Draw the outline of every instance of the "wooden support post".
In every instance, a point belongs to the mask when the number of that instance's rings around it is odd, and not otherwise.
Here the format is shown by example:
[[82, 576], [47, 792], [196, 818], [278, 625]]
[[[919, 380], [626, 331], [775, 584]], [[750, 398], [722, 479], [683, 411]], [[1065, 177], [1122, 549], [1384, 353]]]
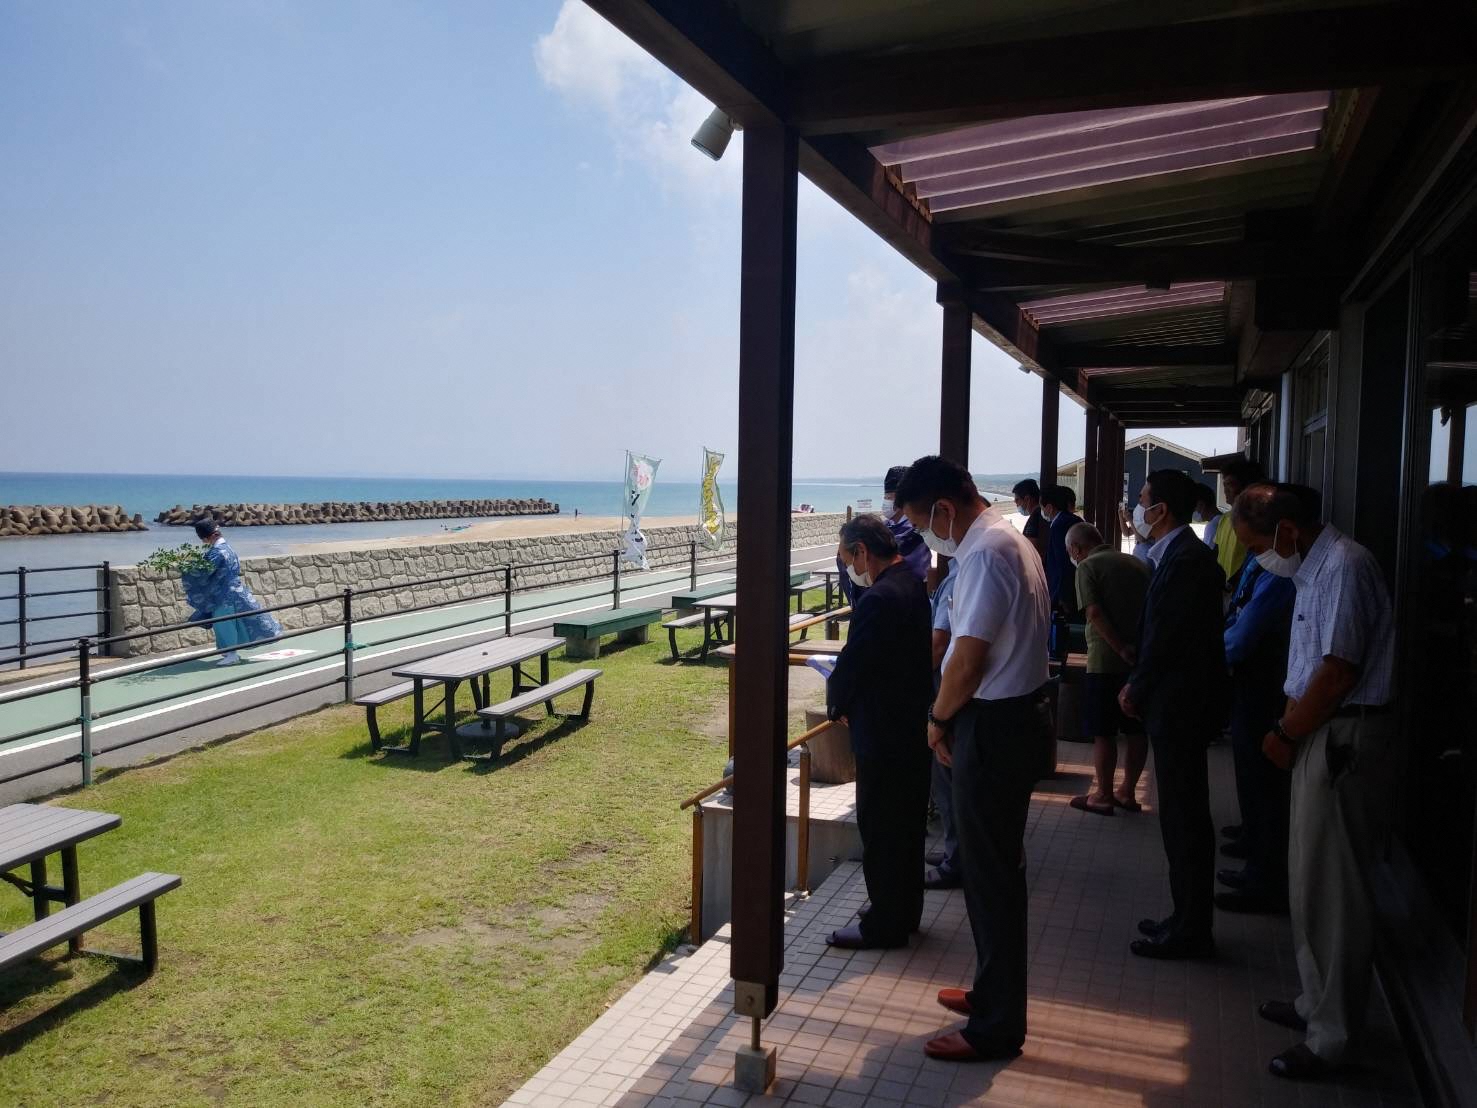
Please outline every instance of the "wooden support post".
[[1060, 385], [1051, 375], [1043, 375], [1043, 386], [1041, 416], [1041, 438], [1040, 485], [1044, 488], [1057, 483], [1058, 453], [1058, 430], [1060, 395]]
[[693, 807], [692, 826], [691, 908], [690, 913], [689, 941], [694, 945], [701, 945], [703, 941], [702, 926], [702, 912], [704, 893], [704, 846], [703, 804], [699, 803]]
[[940, 404], [940, 456], [967, 467], [969, 438], [971, 369], [972, 311], [966, 304], [950, 295], [950, 290], [940, 286], [939, 301], [943, 310], [942, 354]]
[[1098, 455], [1098, 435], [1099, 413], [1095, 407], [1088, 407], [1085, 413], [1085, 429], [1084, 460], [1078, 476], [1079, 490], [1079, 512], [1087, 521], [1099, 526], [1099, 530], [1103, 530], [1100, 521], [1102, 520], [1100, 491], [1096, 484], [1101, 468]]
[[744, 490], [745, 525], [737, 542], [737, 621], [746, 625], [746, 647], [735, 659], [734, 797], [731, 968], [736, 1013], [756, 1018], [767, 1017], [776, 1006], [783, 955], [786, 735], [788, 707], [788, 578], [790, 570], [790, 489], [792, 470], [794, 375], [794, 333], [798, 143], [794, 132], [778, 124], [745, 127], [742, 192], [738, 426], [739, 484]]

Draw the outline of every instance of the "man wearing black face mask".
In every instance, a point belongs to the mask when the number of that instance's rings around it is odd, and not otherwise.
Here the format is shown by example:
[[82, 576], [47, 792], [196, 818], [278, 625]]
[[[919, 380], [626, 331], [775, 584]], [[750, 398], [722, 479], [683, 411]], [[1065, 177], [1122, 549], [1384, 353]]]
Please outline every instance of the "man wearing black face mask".
[[1381, 569], [1373, 554], [1332, 527], [1319, 523], [1309, 492], [1290, 485], [1258, 486], [1245, 490], [1234, 504], [1232, 521], [1242, 540], [1267, 572], [1294, 579], [1296, 587], [1286, 680], [1287, 709], [1263, 740], [1262, 750], [1275, 765], [1292, 773], [1288, 894], [1301, 993], [1294, 1002], [1268, 1000], [1257, 1011], [1271, 1022], [1306, 1032], [1306, 1041], [1271, 1059], [1272, 1074], [1294, 1080], [1323, 1077], [1346, 1060], [1365, 1021], [1373, 957], [1374, 917], [1368, 886], [1369, 869], [1389, 831], [1388, 782], [1394, 772], [1392, 699], [1393, 627], [1391, 604]]
[[1222, 628], [1223, 576], [1213, 554], [1188, 526], [1195, 505], [1195, 483], [1181, 471], [1159, 470], [1150, 474], [1139, 496], [1150, 534], [1149, 560], [1153, 570], [1144, 609], [1136, 664], [1118, 698], [1124, 713], [1144, 720], [1153, 753], [1161, 833], [1169, 868], [1173, 913], [1161, 922], [1148, 918], [1138, 925], [1145, 938], [1133, 941], [1129, 949], [1138, 956], [1163, 959], [1200, 958], [1213, 956], [1213, 898], [1215, 843], [1209, 804], [1207, 746], [1219, 730], [1217, 713], [1206, 714], [1204, 705], [1223, 703], [1227, 676]]
[[923, 876], [919, 862], [924, 852], [931, 757], [925, 734], [927, 708], [932, 694], [931, 615], [923, 584], [908, 567], [888, 526], [877, 515], [861, 514], [841, 526], [839, 555], [849, 579], [864, 590], [854, 609], [847, 642], [827, 683], [828, 717], [847, 719], [856, 763], [856, 805], [864, 875], [871, 906], [857, 925], [837, 929], [829, 938], [831, 945], [854, 949], [903, 946], [919, 924], [923, 906]]

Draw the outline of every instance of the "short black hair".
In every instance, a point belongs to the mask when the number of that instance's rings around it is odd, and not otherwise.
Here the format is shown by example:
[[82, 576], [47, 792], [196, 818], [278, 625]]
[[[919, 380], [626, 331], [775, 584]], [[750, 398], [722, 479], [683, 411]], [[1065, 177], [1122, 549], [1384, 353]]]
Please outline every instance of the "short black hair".
[[1052, 485], [1042, 490], [1041, 499], [1059, 511], [1070, 512], [1074, 509], [1076, 500], [1075, 493], [1068, 487], [1061, 485]]
[[1264, 482], [1268, 479], [1261, 464], [1253, 459], [1245, 458], [1239, 458], [1226, 463], [1220, 471], [1223, 478], [1229, 478], [1236, 481], [1244, 488], [1252, 484]]
[[959, 503], [975, 503], [980, 499], [978, 489], [970, 473], [960, 464], [931, 454], [918, 459], [908, 468], [894, 494], [894, 505], [900, 509], [910, 504], [932, 503], [940, 499], [949, 499]]
[[1027, 478], [1016, 483], [1012, 489], [1012, 496], [1017, 497], [1030, 497], [1039, 500], [1041, 496], [1041, 489], [1035, 479]]
[[1259, 482], [1249, 486], [1239, 494], [1233, 506], [1233, 524], [1239, 521], [1257, 535], [1268, 536], [1274, 534], [1278, 523], [1290, 520], [1295, 526], [1304, 527], [1317, 522], [1321, 515], [1321, 496], [1316, 490], [1300, 485]]
[[902, 480], [907, 471], [908, 467], [903, 465], [898, 465], [890, 468], [885, 475], [883, 485], [884, 493], [894, 492]]
[[218, 532], [218, 525], [215, 519], [211, 517], [203, 517], [193, 521], [193, 527], [198, 537], [202, 539], [208, 538]]
[[1151, 472], [1147, 479], [1151, 504], [1163, 503], [1176, 523], [1181, 524], [1189, 522], [1195, 507], [1195, 482], [1183, 471], [1171, 469], [1162, 469]]
[[1196, 499], [1196, 504], [1203, 503], [1208, 504], [1213, 508], [1218, 507], [1218, 497], [1216, 491], [1207, 484], [1202, 482], [1195, 485]]
[[840, 529], [840, 540], [845, 547], [850, 548], [859, 544], [863, 546], [874, 556], [880, 558], [891, 558], [898, 554], [897, 544], [891, 530], [879, 516], [869, 513], [857, 515], [843, 523]]

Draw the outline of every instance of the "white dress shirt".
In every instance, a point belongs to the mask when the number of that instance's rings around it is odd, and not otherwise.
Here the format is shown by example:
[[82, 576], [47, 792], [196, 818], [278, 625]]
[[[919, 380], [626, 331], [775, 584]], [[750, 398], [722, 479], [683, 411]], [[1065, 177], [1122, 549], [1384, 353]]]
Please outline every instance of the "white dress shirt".
[[1169, 546], [1182, 531], [1186, 530], [1187, 526], [1182, 524], [1176, 527], [1151, 545], [1146, 553], [1147, 560], [1156, 571]]
[[1314, 673], [1326, 656], [1334, 656], [1359, 668], [1359, 680], [1344, 700], [1344, 705], [1382, 706], [1391, 700], [1394, 643], [1392, 609], [1382, 571], [1371, 552], [1327, 524], [1308, 552], [1294, 578], [1297, 591], [1290, 640], [1288, 670], [1283, 691], [1294, 700], [1303, 697]]
[[1047, 643], [1050, 618], [1049, 594], [1043, 564], [1033, 545], [993, 506], [979, 515], [963, 538], [956, 553], [955, 583], [950, 601], [950, 620], [953, 637], [942, 666], [947, 669], [960, 636], [990, 643], [985, 669], [974, 695], [976, 699], [997, 700], [1027, 695], [1039, 689], [1048, 679]]

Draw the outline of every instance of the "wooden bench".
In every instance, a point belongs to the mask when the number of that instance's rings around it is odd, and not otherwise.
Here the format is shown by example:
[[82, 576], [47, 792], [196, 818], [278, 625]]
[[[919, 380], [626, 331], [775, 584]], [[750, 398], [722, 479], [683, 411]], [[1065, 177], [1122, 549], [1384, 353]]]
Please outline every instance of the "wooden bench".
[[818, 576], [811, 576], [797, 583], [792, 580], [790, 590], [796, 601], [796, 608], [797, 614], [801, 611], [805, 593], [814, 589], [823, 588], [826, 584], [826, 579]]
[[583, 686], [585, 693], [582, 707], [576, 718], [589, 720], [594, 694], [595, 680], [602, 675], [602, 670], [591, 668], [577, 670], [530, 689], [499, 704], [479, 709], [478, 716], [494, 721], [495, 727], [492, 737], [492, 759], [499, 757], [506, 738], [506, 723], [510, 718], [540, 703], [544, 704], [549, 714], [553, 714], [552, 699], [557, 696]]
[[[367, 723], [373, 750], [378, 751], [382, 746], [381, 734], [378, 727], [377, 714], [378, 707], [409, 697], [414, 693], [415, 683], [412, 679], [393, 684], [383, 689], [356, 697], [353, 704], [367, 708]], [[480, 698], [474, 683], [474, 697]]]
[[620, 642], [643, 643], [649, 639], [649, 625], [661, 621], [661, 610], [655, 608], [621, 609], [564, 618], [553, 624], [553, 635], [564, 638], [566, 657], [578, 659], [598, 658], [601, 636], [616, 633]]
[[[158, 957], [154, 902], [159, 896], [180, 886], [181, 878], [176, 875], [149, 872], [40, 919], [0, 938], [0, 970], [79, 937], [84, 933], [135, 908], [139, 911], [142, 957], [138, 959], [150, 974], [156, 969]], [[135, 960], [122, 955], [107, 955], [122, 960]]]

